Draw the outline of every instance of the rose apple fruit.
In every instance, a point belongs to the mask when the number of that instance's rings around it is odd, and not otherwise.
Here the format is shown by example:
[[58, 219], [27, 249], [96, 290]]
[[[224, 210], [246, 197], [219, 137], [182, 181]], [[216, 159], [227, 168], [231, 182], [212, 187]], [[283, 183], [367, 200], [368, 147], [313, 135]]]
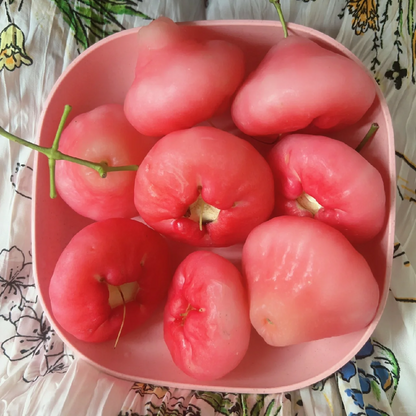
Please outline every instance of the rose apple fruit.
[[89, 342], [100, 342], [116, 338], [121, 328], [123, 334], [132, 331], [146, 321], [166, 297], [172, 276], [169, 251], [165, 240], [156, 232], [143, 224], [131, 219], [116, 218], [93, 223], [84, 228], [75, 235], [60, 255], [51, 279], [49, 291], [53, 315], [63, 328], [78, 339]]
[[[157, 140], [138, 133], [128, 122], [124, 114], [123, 107], [118, 104], [106, 104], [75, 117], [64, 130], [61, 136], [59, 144], [59, 150], [67, 155], [98, 163], [105, 162], [110, 166], [138, 165]], [[134, 184], [136, 172], [132, 171], [109, 172], [106, 178], [100, 177], [99, 173], [89, 167], [65, 161], [59, 160], [56, 163], [56, 188], [62, 199], [75, 211], [81, 215], [97, 221], [117, 217], [131, 218], [137, 214], [134, 204]]]
[[201, 380], [211, 380], [221, 378], [235, 368], [241, 362], [248, 348], [251, 329], [248, 306], [247, 294], [243, 286], [242, 277], [237, 268], [229, 261], [215, 253], [203, 251], [198, 251], [189, 255], [179, 266], [176, 271], [169, 291], [169, 295], [164, 314], [164, 338], [174, 362], [183, 372], [192, 377]]
[[379, 233], [384, 224], [386, 207], [386, 197], [382, 178], [378, 170], [356, 151], [344, 143], [324, 136], [316, 136], [301, 134], [293, 134], [285, 137], [273, 146], [267, 157], [273, 173], [275, 182], [275, 215], [288, 215], [309, 216], [326, 223], [338, 229], [352, 242], [363, 242], [371, 240]]
[[270, 217], [274, 204], [274, 184], [271, 170], [266, 161], [248, 142], [231, 134], [215, 128], [201, 126], [172, 133], [159, 140], [144, 159], [137, 173], [135, 187], [135, 203], [138, 211], [145, 222], [159, 232], [171, 238], [197, 246], [228, 246], [243, 242], [253, 228]]
[[174, 131], [191, 127], [229, 108], [233, 94], [241, 83], [245, 74], [245, 65], [243, 52], [235, 44], [222, 40], [211, 40], [200, 42], [190, 39], [185, 30], [169, 19], [164, 17], [155, 20], [147, 26], [140, 29], [137, 40], [138, 44], [138, 57], [134, 81], [127, 93], [124, 105], [125, 114], [132, 125], [140, 132], [147, 135], [160, 137]]
[[307, 128], [317, 128], [322, 130], [339, 129], [355, 123], [360, 120], [373, 103], [376, 93], [376, 84], [364, 68], [351, 59], [322, 47], [310, 39], [297, 36], [289, 36], [272, 47], [258, 67], [247, 79], [239, 89], [232, 104], [232, 117], [238, 128], [246, 134], [254, 136], [269, 136], [292, 132]]
[[280, 216], [272, 219], [256, 227], [249, 235], [244, 245], [242, 257], [243, 269], [248, 285], [251, 324], [269, 345], [276, 346], [285, 346], [344, 334], [363, 329], [370, 323], [375, 315], [379, 301], [379, 288], [370, 268], [365, 259], [339, 231], [328, 225], [310, 218], [291, 216]]

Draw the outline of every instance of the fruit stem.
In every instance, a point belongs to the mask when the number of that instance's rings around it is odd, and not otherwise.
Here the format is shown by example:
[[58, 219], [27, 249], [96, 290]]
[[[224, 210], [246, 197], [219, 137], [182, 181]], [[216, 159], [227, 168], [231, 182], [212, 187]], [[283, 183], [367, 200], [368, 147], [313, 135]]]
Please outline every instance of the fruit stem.
[[[72, 108], [68, 105], [66, 105], [62, 116], [51, 148], [51, 152], [55, 155], [58, 151], [59, 141], [64, 128], [65, 123], [68, 116]], [[56, 198], [55, 173], [56, 159], [52, 158], [48, 156], [48, 161], [50, 177], [50, 196], [52, 199]]]
[[67, 155], [58, 150], [59, 141], [67, 118], [72, 108], [68, 105], [66, 105], [54, 140], [51, 148], [40, 146], [18, 137], [6, 131], [0, 125], [0, 135], [10, 140], [39, 152], [48, 157], [48, 161], [50, 174], [50, 196], [53, 200], [57, 196], [55, 184], [55, 170], [56, 160], [63, 160], [85, 166], [95, 170], [99, 173], [100, 177], [105, 178], [108, 172], [121, 171], [135, 171], [138, 169], [138, 165], [116, 166], [117, 167], [110, 166], [105, 162], [97, 163]]
[[356, 148], [355, 150], [358, 152], [360, 152], [369, 140], [374, 136], [377, 131], [379, 127], [380, 126], [376, 123], [373, 123], [365, 136]]
[[205, 312], [205, 308], [200, 308], [198, 309], [194, 307], [190, 304], [189, 303], [185, 312], [180, 314], [181, 320], [181, 326], [184, 326], [185, 321], [188, 315], [191, 311], [195, 311], [196, 310], [199, 312]]
[[189, 303], [185, 312], [180, 314], [181, 320], [181, 326], [184, 326], [185, 321], [187, 317], [190, 312], [195, 310], [197, 309], [190, 304]]
[[118, 343], [119, 339], [121, 335], [122, 330], [124, 326], [126, 314], [126, 304], [122, 290], [117, 286], [118, 289], [120, 293], [123, 303], [123, 316], [122, 321], [117, 337], [114, 345], [114, 349], [115, 349]]
[[276, 9], [279, 16], [279, 19], [282, 25], [283, 30], [284, 34], [284, 38], [287, 38], [288, 36], [287, 24], [286, 24], [281, 7], [280, 0], [269, 0], [274, 6]]

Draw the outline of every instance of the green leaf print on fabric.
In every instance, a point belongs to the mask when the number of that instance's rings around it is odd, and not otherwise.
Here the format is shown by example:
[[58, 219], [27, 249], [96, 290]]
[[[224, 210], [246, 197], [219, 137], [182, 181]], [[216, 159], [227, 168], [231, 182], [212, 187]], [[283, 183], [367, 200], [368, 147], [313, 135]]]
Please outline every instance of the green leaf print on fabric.
[[276, 410], [275, 405], [275, 400], [273, 399], [269, 404], [265, 412], [265, 416], [275, 416], [279, 415], [280, 411], [282, 407], [283, 406], [279, 405]]
[[[394, 354], [390, 349], [378, 342], [373, 340], [373, 345], [378, 347], [377, 356], [374, 357], [374, 360], [371, 366], [373, 369], [375, 375], [380, 382], [382, 388], [385, 392], [389, 391], [388, 397], [391, 404], [392, 403], [398, 387], [400, 376], [400, 367], [398, 362]], [[382, 372], [381, 369], [389, 369], [386, 371]], [[379, 366], [376, 364], [380, 362]]]
[[74, 34], [75, 38], [82, 49], [86, 49], [96, 42], [110, 35], [126, 29], [117, 19], [117, 15], [126, 15], [137, 16], [147, 20], [152, 19], [138, 10], [138, 3], [142, 0], [84, 0], [80, 1], [74, 0], [53, 0], [63, 14], [63, 19], [70, 27]]
[[[282, 406], [281, 395], [257, 395], [254, 401], [254, 405], [251, 407], [251, 411], [243, 415], [256, 416], [262, 415], [267, 416], [278, 416], [281, 414]], [[250, 394], [249, 398], [253, 399], [255, 396]]]
[[195, 398], [200, 399], [204, 401], [214, 408], [215, 412], [223, 415], [228, 416], [235, 413], [240, 414], [243, 407], [241, 404], [239, 399], [234, 394], [230, 394], [213, 392], [206, 392], [200, 391], [195, 393]]
[[264, 396], [262, 395], [257, 395], [256, 401], [250, 412], [250, 416], [259, 416], [264, 406]]
[[227, 416], [232, 416], [236, 415], [241, 416], [279, 416], [282, 408], [281, 403], [275, 400], [273, 396], [263, 395], [233, 394], [210, 392], [195, 392], [194, 397], [199, 400], [202, 400], [213, 408], [216, 414], [221, 414]]
[[201, 400], [202, 400], [211, 406], [217, 414], [221, 414], [227, 416], [235, 415], [248, 416], [258, 416], [262, 415], [267, 416], [279, 416], [282, 406], [282, 405], [271, 396], [263, 395], [234, 394], [211, 392], [204, 392], [200, 391], [195, 393], [195, 398]]
[[151, 395], [155, 395], [156, 397], [160, 399], [164, 397], [167, 392], [170, 391], [168, 387], [157, 386], [152, 384], [149, 384], [137, 382], [135, 383], [134, 383], [131, 389], [132, 390], [136, 393], [143, 397], [147, 394]]
[[380, 400], [381, 396], [381, 390], [379, 386], [376, 381], [372, 380], [371, 380], [370, 384], [373, 392], [378, 401]]

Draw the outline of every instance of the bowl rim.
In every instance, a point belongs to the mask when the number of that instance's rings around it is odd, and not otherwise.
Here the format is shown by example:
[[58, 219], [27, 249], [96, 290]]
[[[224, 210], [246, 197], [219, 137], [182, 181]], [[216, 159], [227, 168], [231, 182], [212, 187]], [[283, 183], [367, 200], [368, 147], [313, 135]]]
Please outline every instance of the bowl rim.
[[[264, 394], [273, 394], [296, 390], [310, 386], [332, 375], [354, 357], [369, 339], [379, 323], [387, 303], [392, 271], [392, 260], [387, 259], [384, 288], [375, 317], [355, 344], [354, 348], [340, 361], [318, 375], [289, 385], [273, 388], [244, 388], [220, 386], [200, 386], [198, 390], [233, 393]], [[381, 104], [383, 117], [386, 122], [387, 136], [393, 138], [388, 141], [389, 163], [391, 167], [389, 171], [390, 187], [390, 204], [386, 207], [389, 211], [386, 231], [388, 242], [394, 245], [395, 213], [396, 196], [395, 189], [395, 182], [394, 131], [391, 117], [386, 100], [372, 74], [357, 57], [354, 53], [335, 39], [315, 29], [302, 25], [288, 22], [287, 25], [289, 33], [300, 32], [317, 37], [353, 60], [369, 73], [377, 86], [376, 91]], [[194, 389], [191, 383], [177, 382], [172, 383], [150, 378], [137, 378], [118, 371], [111, 370], [84, 355], [74, 347], [57, 325], [55, 319], [46, 307], [42, 293], [38, 290], [39, 300], [45, 314], [64, 343], [70, 347], [74, 354], [104, 373], [123, 380], [136, 381], [157, 385], [161, 384], [170, 386], [171, 388]], [[77, 56], [64, 70], [55, 82], [46, 99], [39, 119], [35, 138], [39, 141], [47, 111], [53, 98], [61, 83], [77, 64], [82, 59], [107, 43], [126, 36], [130, 36], [147, 25], [129, 28], [108, 36], [92, 45]], [[180, 25], [209, 27], [222, 26], [260, 26], [274, 27], [282, 31], [281, 22], [272, 20], [236, 19], [234, 20], [203, 20], [177, 23]], [[32, 242], [35, 241], [37, 178], [36, 172], [32, 179], [33, 199], [31, 209], [31, 234]], [[36, 287], [39, 288], [37, 250], [33, 243], [33, 273]], [[34, 171], [37, 172], [39, 162], [39, 153], [36, 151], [34, 161]]]

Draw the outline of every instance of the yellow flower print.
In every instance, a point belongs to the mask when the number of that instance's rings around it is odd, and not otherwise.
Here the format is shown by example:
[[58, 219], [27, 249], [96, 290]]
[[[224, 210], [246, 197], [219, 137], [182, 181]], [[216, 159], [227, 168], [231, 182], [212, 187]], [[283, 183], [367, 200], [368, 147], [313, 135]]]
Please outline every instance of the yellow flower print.
[[12, 72], [15, 68], [19, 68], [22, 64], [27, 65], [31, 65], [33, 61], [27, 54], [25, 50], [25, 38], [23, 33], [19, 27], [12, 23], [0, 32], [0, 72], [5, 68]]
[[145, 384], [143, 383], [137, 382], [132, 386], [132, 390], [144, 397], [145, 394], [152, 394], [156, 395], [157, 398], [161, 399], [165, 396], [168, 391], [168, 389], [164, 387], [161, 387], [150, 384]]
[[356, 34], [360, 35], [366, 32], [369, 28], [373, 30], [379, 30], [379, 22], [378, 18], [376, 0], [349, 0], [347, 4], [348, 10], [353, 17], [352, 24], [352, 29], [354, 29]]

